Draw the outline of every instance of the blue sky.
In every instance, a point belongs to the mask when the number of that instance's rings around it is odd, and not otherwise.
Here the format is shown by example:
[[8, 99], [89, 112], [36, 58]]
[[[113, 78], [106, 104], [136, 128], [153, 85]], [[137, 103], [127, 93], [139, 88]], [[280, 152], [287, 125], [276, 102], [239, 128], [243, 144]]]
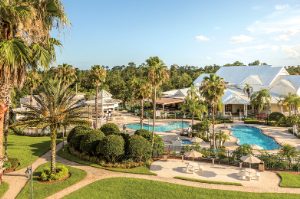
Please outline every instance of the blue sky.
[[63, 0], [66, 11], [72, 25], [58, 35], [64, 46], [58, 51], [57, 64], [68, 63], [80, 68], [86, 69], [95, 64], [112, 66], [126, 64], [132, 61], [139, 64], [145, 61], [148, 57], [157, 55], [168, 65], [172, 64], [204, 66], [208, 64], [223, 64], [237, 60], [248, 63], [257, 59], [272, 65], [291, 65], [300, 64], [300, 2], [296, 0], [287, 0], [283, 1], [273, 0], [253, 0], [249, 1], [235, 0], [123, 0], [84, 0], [77, 1]]

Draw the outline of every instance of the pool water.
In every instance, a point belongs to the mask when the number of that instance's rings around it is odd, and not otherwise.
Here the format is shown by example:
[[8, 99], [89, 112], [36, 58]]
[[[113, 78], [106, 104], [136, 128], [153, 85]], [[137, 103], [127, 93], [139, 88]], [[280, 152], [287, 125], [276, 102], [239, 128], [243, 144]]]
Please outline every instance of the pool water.
[[191, 145], [192, 143], [193, 142], [188, 139], [182, 139], [181, 141], [183, 145]]
[[[166, 132], [174, 130], [183, 128], [187, 128], [189, 127], [189, 123], [188, 122], [174, 121], [176, 122], [171, 122], [161, 125], [155, 125], [154, 131], [157, 132]], [[140, 123], [130, 123], [132, 124], [127, 124], [126, 127], [130, 129], [137, 130], [141, 129], [141, 127]], [[144, 124], [142, 128], [150, 131], [152, 131], [152, 125]]]
[[262, 133], [260, 129], [253, 127], [238, 125], [240, 126], [234, 126], [232, 129], [233, 136], [237, 138], [238, 139], [238, 143], [239, 145], [246, 144], [253, 145], [257, 145], [263, 149], [266, 150], [273, 150], [278, 149], [281, 147], [280, 146], [273, 138], [269, 137]]

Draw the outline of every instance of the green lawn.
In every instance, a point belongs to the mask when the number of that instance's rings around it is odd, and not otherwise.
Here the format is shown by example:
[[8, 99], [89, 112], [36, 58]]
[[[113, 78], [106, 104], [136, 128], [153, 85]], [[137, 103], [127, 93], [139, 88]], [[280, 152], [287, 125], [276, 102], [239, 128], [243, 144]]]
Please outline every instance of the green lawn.
[[[279, 172], [278, 175], [279, 175], [281, 179], [280, 186], [282, 187], [299, 188], [300, 188], [300, 174], [297, 174], [285, 172]], [[300, 196], [299, 197], [300, 199]]]
[[69, 153], [69, 152], [67, 148], [63, 151], [61, 149], [58, 153], [58, 155], [68, 160], [79, 163], [80, 164], [88, 165], [94, 167], [108, 170], [117, 172], [130, 173], [148, 175], [156, 175], [155, 173], [151, 172], [150, 171], [146, 166], [142, 166], [128, 169], [118, 168], [113, 168], [103, 167], [99, 165], [88, 161], [82, 160], [79, 158]]
[[8, 156], [12, 158], [17, 158], [20, 162], [20, 166], [17, 168], [20, 169], [26, 167], [36, 160], [36, 159], [44, 154], [48, 151], [50, 150], [50, 138], [46, 136], [44, 137], [35, 137], [21, 136], [10, 134], [8, 137]]
[[242, 184], [240, 183], [231, 182], [217, 181], [206, 180], [200, 179], [190, 178], [178, 176], [177, 176], [173, 178], [178, 179], [179, 179], [187, 181], [197, 182], [201, 183], [212, 184], [230, 185], [238, 186], [242, 186]]
[[287, 194], [256, 193], [251, 193], [231, 191], [216, 190], [199, 188], [154, 181], [140, 179], [124, 178], [109, 178], [111, 179], [106, 179], [95, 182], [81, 189], [80, 189], [65, 197], [67, 199], [97, 198], [106, 199], [141, 199], [139, 198], [148, 199], [158, 198], [161, 199], [166, 199], [170, 198], [175, 199], [242, 199], [240, 198], [247, 199], [299, 199], [299, 195]]
[[[38, 181], [37, 178], [38, 175], [43, 168], [47, 166], [47, 164], [44, 164], [37, 168], [37, 169], [34, 173], [34, 181], [33, 183], [34, 195], [33, 195], [35, 199], [41, 199], [47, 197], [76, 183], [81, 180], [86, 176], [86, 172], [82, 170], [71, 167], [68, 167], [70, 174], [71, 172], [71, 177], [70, 177], [66, 180], [59, 182], [57, 182], [50, 184], [43, 183]], [[17, 199], [25, 199], [29, 198], [30, 194], [30, 182], [28, 182], [22, 190], [17, 197]]]
[[9, 186], [7, 183], [3, 182], [0, 186], [0, 199], [4, 194], [7, 190], [8, 190]]

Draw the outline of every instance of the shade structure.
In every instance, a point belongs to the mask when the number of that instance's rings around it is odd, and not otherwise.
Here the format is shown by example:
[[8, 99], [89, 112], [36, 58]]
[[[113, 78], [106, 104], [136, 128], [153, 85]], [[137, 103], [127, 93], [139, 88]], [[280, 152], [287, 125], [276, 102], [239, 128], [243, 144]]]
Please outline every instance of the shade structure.
[[203, 140], [202, 139], [197, 137], [193, 137], [191, 141], [194, 143], [201, 143]]
[[251, 145], [251, 148], [255, 150], [262, 150], [264, 149], [260, 146], [253, 144], [255, 145]]
[[248, 155], [246, 156], [242, 156], [241, 159], [242, 161], [248, 163], [252, 164], [256, 164], [261, 163], [261, 160], [258, 158], [252, 155]]
[[202, 154], [201, 153], [194, 150], [192, 150], [190, 151], [185, 153], [184, 156], [186, 157], [193, 158], [197, 158], [202, 157]]

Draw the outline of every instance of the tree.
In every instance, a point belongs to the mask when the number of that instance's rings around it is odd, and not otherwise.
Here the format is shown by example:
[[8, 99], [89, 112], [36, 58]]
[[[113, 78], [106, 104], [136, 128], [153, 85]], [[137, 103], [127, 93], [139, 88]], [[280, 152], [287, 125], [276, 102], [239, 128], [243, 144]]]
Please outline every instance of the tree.
[[213, 148], [216, 149], [216, 145], [215, 128], [214, 130], [215, 122], [215, 114], [217, 110], [218, 106], [220, 106], [222, 97], [224, 94], [224, 90], [225, 92], [226, 85], [224, 80], [218, 76], [214, 74], [211, 74], [207, 77], [205, 77], [199, 89], [202, 96], [205, 100], [207, 104], [211, 106], [212, 119], [213, 137]]
[[239, 61], [235, 61], [235, 62], [231, 64], [231, 63], [226, 64], [223, 66], [245, 66], [245, 64]]
[[269, 90], [265, 89], [263, 89], [261, 90], [256, 92], [251, 95], [250, 99], [250, 103], [254, 106], [258, 108], [258, 112], [260, 112], [265, 108], [270, 106], [271, 98], [271, 96]]
[[151, 84], [144, 79], [139, 78], [133, 78], [133, 82], [132, 82], [134, 89], [134, 97], [135, 99], [140, 101], [141, 110], [140, 115], [140, 121], [141, 129], [143, 129], [144, 111], [144, 103], [145, 99], [150, 98], [151, 96]]
[[[101, 85], [105, 82], [106, 75], [106, 71], [104, 67], [99, 65], [96, 65], [91, 68], [91, 77], [93, 81], [96, 88], [95, 105], [95, 109], [96, 119], [94, 127], [96, 129], [98, 126], [98, 119], [99, 115], [98, 110], [98, 105], [99, 89]], [[101, 89], [101, 117], [103, 116], [103, 89]], [[102, 117], [100, 121], [100, 125], [102, 121]]]
[[56, 141], [58, 130], [67, 122], [71, 125], [89, 125], [89, 122], [81, 117], [82, 113], [82, 104], [78, 101], [74, 100], [75, 95], [70, 90], [68, 86], [57, 80], [49, 79], [50, 80], [45, 80], [42, 84], [43, 91], [34, 97], [37, 103], [37, 106], [33, 106], [29, 104], [25, 105], [28, 111], [20, 112], [24, 117], [17, 122], [14, 126], [31, 127], [35, 127], [41, 129], [50, 128], [51, 146], [51, 173], [56, 173]]
[[216, 136], [216, 138], [219, 142], [219, 147], [223, 147], [224, 143], [230, 139], [230, 136], [226, 133], [224, 131], [220, 131]]
[[[9, 96], [14, 86], [22, 87], [26, 76], [26, 71], [31, 68], [44, 67], [49, 67], [50, 63], [55, 60], [55, 46], [61, 45], [59, 41], [50, 37], [51, 31], [55, 28], [62, 29], [60, 28], [68, 23], [62, 4], [60, 0], [37, 1], [27, 0], [22, 1], [14, 0], [7, 1], [0, 1], [0, 28], [1, 32], [0, 37], [0, 104], [4, 104], [5, 107], [9, 106]], [[3, 130], [0, 133], [0, 144], [2, 147], [3, 141]], [[3, 152], [1, 149], [0, 154], [0, 159], [3, 160]]]
[[150, 82], [152, 89], [152, 93], [153, 97], [152, 101], [153, 105], [153, 118], [152, 137], [152, 146], [153, 148], [154, 140], [154, 132], [156, 117], [156, 105], [157, 91], [163, 82], [167, 81], [169, 77], [168, 71], [162, 60], [159, 59], [159, 57], [150, 57], [150, 58], [146, 60], [146, 61], [148, 68], [148, 78]]
[[[54, 69], [54, 74], [56, 78], [61, 79], [63, 83], [69, 85], [73, 84], [76, 80], [77, 79], [76, 70], [73, 66], [64, 63], [63, 65], [59, 65], [58, 67]], [[77, 90], [76, 88], [76, 92], [77, 94]]]
[[243, 91], [246, 95], [247, 93], [247, 95], [250, 100], [251, 95], [253, 91], [253, 87], [249, 84], [245, 84], [244, 89], [243, 87]]
[[297, 156], [299, 153], [296, 148], [288, 144], [284, 144], [280, 150], [280, 152], [279, 152], [282, 156], [287, 158], [289, 162], [289, 166], [291, 169], [292, 159], [296, 157], [297, 157]]
[[188, 91], [185, 100], [184, 104], [182, 105], [182, 109], [185, 113], [187, 111], [191, 113], [192, 115], [192, 127], [194, 124], [194, 118], [196, 114], [199, 117], [201, 117], [203, 113], [206, 113], [207, 111], [207, 105], [206, 105], [201, 101], [199, 97], [200, 95], [199, 91], [192, 85], [190, 89]]

